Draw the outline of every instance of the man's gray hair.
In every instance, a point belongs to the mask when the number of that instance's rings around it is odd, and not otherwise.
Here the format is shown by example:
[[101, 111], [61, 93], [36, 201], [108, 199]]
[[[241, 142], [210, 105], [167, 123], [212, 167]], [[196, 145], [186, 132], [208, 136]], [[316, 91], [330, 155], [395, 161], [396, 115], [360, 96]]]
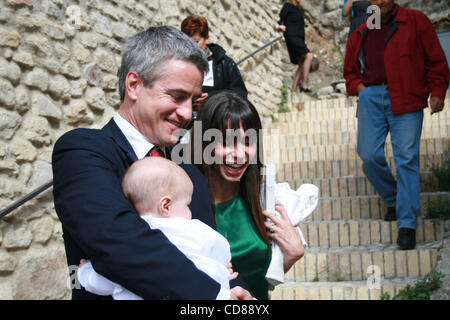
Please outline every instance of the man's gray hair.
[[134, 71], [138, 73], [144, 81], [144, 85], [150, 86], [157, 80], [163, 76], [162, 67], [167, 64], [169, 60], [183, 60], [193, 63], [197, 68], [203, 72], [208, 71], [208, 63], [205, 54], [195, 41], [185, 34], [173, 27], [167, 26], [160, 27], [151, 27], [127, 39], [123, 48], [121, 67], [119, 73], [119, 90], [121, 102], [125, 96], [125, 80], [127, 75], [130, 71]]

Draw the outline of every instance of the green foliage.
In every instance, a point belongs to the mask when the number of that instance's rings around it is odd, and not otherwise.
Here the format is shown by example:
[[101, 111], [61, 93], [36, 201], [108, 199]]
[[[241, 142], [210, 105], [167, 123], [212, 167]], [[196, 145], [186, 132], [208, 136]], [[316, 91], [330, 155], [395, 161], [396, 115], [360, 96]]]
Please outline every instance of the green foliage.
[[434, 220], [434, 221], [443, 219], [444, 220], [450, 219], [450, 199], [449, 195], [443, 195], [445, 196], [440, 196], [438, 197], [434, 200], [430, 201], [430, 200], [427, 202], [426, 217]]
[[[433, 163], [431, 169], [432, 177], [427, 182], [433, 189], [437, 189], [439, 191], [450, 192], [450, 149], [447, 149], [444, 153], [443, 161], [440, 166]], [[438, 197], [434, 200], [427, 202], [426, 217], [434, 220], [439, 219], [450, 219], [450, 199], [449, 195], [444, 195]]]
[[384, 292], [380, 297], [381, 300], [391, 300], [391, 297], [389, 293], [388, 292]]
[[[442, 283], [443, 274], [438, 272], [434, 272], [436, 273], [429, 274], [425, 276], [420, 280], [416, 282], [413, 286], [409, 285], [399, 291], [398, 294], [393, 297], [392, 300], [429, 300], [434, 291], [441, 287]], [[385, 292], [379, 297], [383, 300], [391, 300], [389, 293]]]
[[280, 89], [282, 97], [281, 96], [281, 101], [278, 105], [278, 112], [281, 113], [285, 113], [290, 111], [286, 104], [287, 104], [289, 91], [288, 87], [283, 83], [282, 87]]
[[447, 149], [444, 153], [444, 158], [442, 163], [440, 166], [435, 164], [432, 165], [431, 171], [433, 176], [436, 180], [437, 182], [437, 186], [440, 191], [450, 191], [450, 149]]

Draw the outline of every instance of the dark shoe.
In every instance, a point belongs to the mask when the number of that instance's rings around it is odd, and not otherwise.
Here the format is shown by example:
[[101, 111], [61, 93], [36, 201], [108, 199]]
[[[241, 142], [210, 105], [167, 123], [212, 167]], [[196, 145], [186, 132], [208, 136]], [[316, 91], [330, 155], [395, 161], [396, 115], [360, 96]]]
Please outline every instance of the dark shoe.
[[395, 207], [388, 207], [387, 210], [387, 212], [384, 218], [384, 221], [394, 221], [398, 218], [396, 216], [396, 212]]
[[410, 250], [415, 248], [416, 242], [416, 231], [415, 229], [405, 228], [399, 228], [398, 233], [398, 238], [397, 243], [399, 247], [400, 250]]
[[309, 88], [304, 88], [300, 86], [299, 88], [300, 92], [308, 93], [312, 93], [312, 90], [308, 89]]

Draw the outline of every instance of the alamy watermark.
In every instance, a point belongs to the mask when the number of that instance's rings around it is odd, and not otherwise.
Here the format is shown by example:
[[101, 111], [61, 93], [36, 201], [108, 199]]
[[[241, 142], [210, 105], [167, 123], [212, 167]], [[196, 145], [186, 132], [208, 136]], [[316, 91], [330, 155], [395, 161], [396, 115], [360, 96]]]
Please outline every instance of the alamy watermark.
[[377, 265], [371, 265], [367, 267], [366, 273], [370, 275], [368, 276], [366, 284], [368, 289], [371, 290], [376, 289], [380, 289], [381, 287], [381, 270], [379, 266]]
[[71, 290], [76, 289], [81, 289], [81, 285], [78, 279], [77, 273], [78, 273], [79, 266], [77, 265], [70, 265], [69, 267], [68, 265], [69, 276], [67, 280], [67, 288]]
[[[173, 147], [170, 154], [171, 160], [178, 164], [185, 163], [213, 165], [214, 164], [222, 164], [229, 159], [236, 159], [240, 165], [239, 161], [250, 164], [257, 164], [259, 158], [261, 161], [269, 154], [270, 163], [276, 163], [279, 159], [279, 130], [272, 130], [270, 136], [270, 142], [268, 142], [266, 129], [249, 129], [245, 130], [237, 129], [226, 129], [224, 134], [220, 129], [212, 128], [203, 131], [201, 121], [195, 121], [192, 130], [180, 129], [173, 134], [182, 140], [181, 142]], [[253, 150], [252, 152], [242, 151], [246, 148]], [[221, 155], [217, 153], [219, 147], [222, 151]]]
[[380, 9], [378, 6], [374, 5], [370, 5], [367, 9], [366, 13], [370, 15], [368, 19], [367, 20], [367, 28], [371, 30], [374, 29], [381, 29], [381, 14]]

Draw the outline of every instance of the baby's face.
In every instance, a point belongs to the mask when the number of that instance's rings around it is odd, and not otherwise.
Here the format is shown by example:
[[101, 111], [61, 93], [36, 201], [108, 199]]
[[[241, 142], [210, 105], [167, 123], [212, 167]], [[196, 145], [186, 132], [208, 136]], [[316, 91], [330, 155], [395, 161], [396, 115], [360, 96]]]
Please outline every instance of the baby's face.
[[193, 190], [193, 185], [189, 177], [185, 175], [181, 176], [176, 188], [174, 191], [170, 213], [170, 217], [178, 217], [188, 219], [192, 219], [192, 214], [189, 208], [191, 202]]

